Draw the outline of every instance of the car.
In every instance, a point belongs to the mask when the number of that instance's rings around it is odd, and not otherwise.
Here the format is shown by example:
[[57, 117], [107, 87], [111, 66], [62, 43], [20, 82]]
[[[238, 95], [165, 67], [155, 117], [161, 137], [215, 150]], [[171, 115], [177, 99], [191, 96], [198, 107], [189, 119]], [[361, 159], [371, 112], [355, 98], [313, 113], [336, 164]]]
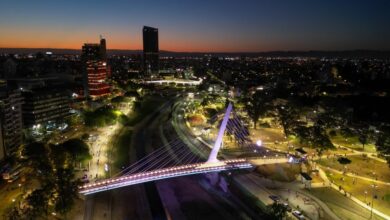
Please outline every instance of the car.
[[280, 197], [276, 195], [271, 195], [268, 197], [274, 201], [274, 202], [278, 202], [280, 199]]
[[297, 219], [304, 220], [305, 218], [303, 214], [299, 211], [298, 210], [294, 210], [293, 212], [292, 210], [292, 213]]

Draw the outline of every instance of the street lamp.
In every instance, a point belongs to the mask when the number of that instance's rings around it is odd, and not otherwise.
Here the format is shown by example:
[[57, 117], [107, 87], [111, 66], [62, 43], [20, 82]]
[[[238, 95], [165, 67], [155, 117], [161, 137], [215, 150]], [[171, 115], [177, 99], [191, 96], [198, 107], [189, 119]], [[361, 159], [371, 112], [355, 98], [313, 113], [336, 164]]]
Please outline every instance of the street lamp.
[[257, 146], [260, 147], [262, 146], [262, 141], [261, 140], [257, 140], [256, 143]]
[[366, 200], [367, 194], [367, 190], [364, 191], [365, 195], [365, 203], [367, 203]]
[[372, 198], [371, 205], [370, 220], [372, 217], [373, 207], [374, 197], [376, 197], [375, 192], [375, 191], [378, 186], [376, 184], [372, 184], [371, 186], [372, 188]]

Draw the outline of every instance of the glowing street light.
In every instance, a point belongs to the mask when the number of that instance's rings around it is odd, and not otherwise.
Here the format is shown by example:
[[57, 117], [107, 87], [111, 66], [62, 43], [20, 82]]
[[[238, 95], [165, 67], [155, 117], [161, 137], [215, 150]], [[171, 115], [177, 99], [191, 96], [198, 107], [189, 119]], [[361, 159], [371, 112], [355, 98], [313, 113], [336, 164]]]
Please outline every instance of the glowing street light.
[[262, 146], [262, 141], [261, 140], [257, 140], [256, 143], [257, 146], [260, 147]]

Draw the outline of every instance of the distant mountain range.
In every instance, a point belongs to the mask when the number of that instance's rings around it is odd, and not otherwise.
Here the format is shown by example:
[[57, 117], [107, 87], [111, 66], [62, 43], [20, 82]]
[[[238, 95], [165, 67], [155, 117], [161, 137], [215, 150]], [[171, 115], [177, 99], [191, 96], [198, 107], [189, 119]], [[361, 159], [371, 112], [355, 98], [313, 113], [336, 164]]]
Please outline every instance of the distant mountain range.
[[[276, 57], [298, 57], [296, 56], [305, 57], [338, 57], [361, 58], [390, 58], [390, 51], [364, 50], [356, 50], [334, 51], [280, 51], [258, 52], [179, 52], [165, 51], [163, 50], [159, 52], [163, 56], [203, 56], [207, 54], [218, 56], [249, 56], [253, 57], [257, 56]], [[64, 55], [77, 55], [81, 54], [81, 50], [77, 49], [69, 49], [47, 48], [0, 48], [0, 53], [13, 54], [32, 54], [40, 52], [44, 53], [48, 51], [52, 52], [53, 54]], [[109, 55], [133, 55], [142, 54], [142, 50], [128, 50], [112, 49], [108, 49], [107, 51]]]

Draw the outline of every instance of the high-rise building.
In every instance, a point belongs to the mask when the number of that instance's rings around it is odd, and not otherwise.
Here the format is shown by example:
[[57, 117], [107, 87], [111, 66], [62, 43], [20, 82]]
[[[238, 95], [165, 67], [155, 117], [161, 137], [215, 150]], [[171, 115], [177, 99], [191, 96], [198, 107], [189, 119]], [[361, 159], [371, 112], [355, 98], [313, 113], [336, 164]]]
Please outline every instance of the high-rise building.
[[106, 41], [104, 38], [100, 38], [100, 43], [85, 43], [82, 47], [82, 60], [85, 61], [90, 61], [94, 60], [99, 61], [105, 61], [107, 60], [106, 49]]
[[86, 43], [82, 48], [82, 60], [84, 67], [84, 93], [86, 97], [90, 97], [94, 99], [100, 98], [100, 97], [108, 95], [110, 92], [110, 87], [106, 82], [109, 71], [110, 73], [110, 68], [107, 64], [106, 45], [106, 40], [102, 37], [99, 44], [94, 44]]
[[143, 28], [143, 70], [145, 74], [149, 75], [154, 74], [158, 74], [159, 68], [159, 51], [158, 34], [158, 30], [159, 29], [151, 27], [145, 26]]
[[87, 65], [88, 87], [88, 93], [89, 95], [92, 99], [96, 99], [102, 96], [104, 96], [110, 93], [110, 88], [108, 84], [105, 81], [107, 77], [107, 69], [106, 62], [100, 61], [87, 61]]
[[66, 91], [61, 90], [54, 88], [47, 88], [43, 87], [45, 88], [40, 88], [31, 90], [23, 91], [24, 103], [22, 107], [23, 119], [25, 127], [31, 126], [44, 123], [51, 121], [58, 120], [70, 115], [70, 98]]
[[0, 113], [1, 117], [0, 120], [1, 128], [0, 126], [2, 143], [0, 143], [3, 149], [0, 149], [0, 157], [5, 155], [9, 155], [16, 151], [18, 147], [22, 144], [23, 138], [23, 131], [22, 114], [22, 110], [23, 98], [19, 89], [11, 88], [4, 83], [0, 88]]

